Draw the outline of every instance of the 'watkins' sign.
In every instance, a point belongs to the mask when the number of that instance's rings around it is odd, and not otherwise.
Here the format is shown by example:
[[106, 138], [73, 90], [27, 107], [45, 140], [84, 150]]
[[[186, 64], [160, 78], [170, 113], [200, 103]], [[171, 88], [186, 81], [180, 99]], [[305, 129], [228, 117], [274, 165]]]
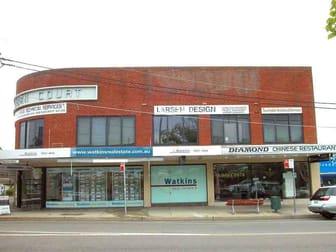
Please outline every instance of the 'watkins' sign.
[[260, 145], [238, 146], [222, 146], [222, 155], [228, 155], [247, 154], [251, 155], [256, 154], [301, 154], [305, 153], [310, 154], [317, 153], [336, 152], [336, 145], [319, 145], [312, 145]]

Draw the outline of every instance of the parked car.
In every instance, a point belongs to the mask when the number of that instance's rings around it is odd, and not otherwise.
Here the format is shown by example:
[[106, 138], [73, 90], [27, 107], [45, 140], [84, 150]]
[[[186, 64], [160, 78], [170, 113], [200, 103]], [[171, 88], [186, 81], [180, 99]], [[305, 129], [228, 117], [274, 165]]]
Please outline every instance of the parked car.
[[256, 197], [269, 198], [272, 196], [280, 196], [281, 194], [281, 187], [279, 183], [280, 182], [272, 181], [268, 181], [260, 180], [254, 181], [251, 179], [246, 179], [239, 182], [240, 183], [230, 185], [224, 188], [227, 192], [231, 192], [232, 196], [233, 195], [247, 194], [249, 197], [254, 198]]
[[308, 209], [312, 212], [321, 214], [324, 218], [329, 219], [333, 219], [336, 215], [336, 186], [326, 186], [318, 189], [313, 195], [310, 199], [310, 201], [308, 205]]

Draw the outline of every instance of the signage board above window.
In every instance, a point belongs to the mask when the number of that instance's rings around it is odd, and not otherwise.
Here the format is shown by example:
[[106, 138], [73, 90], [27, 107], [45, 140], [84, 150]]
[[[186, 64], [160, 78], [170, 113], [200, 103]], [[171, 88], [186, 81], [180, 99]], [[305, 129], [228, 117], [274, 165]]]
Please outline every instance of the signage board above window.
[[15, 110], [21, 107], [28, 105], [46, 102], [71, 101], [70, 100], [98, 100], [98, 85], [70, 85], [68, 86], [57, 86], [42, 88], [34, 89], [23, 92], [17, 95], [14, 100], [15, 106]]
[[38, 105], [27, 107], [20, 109], [15, 112], [15, 120], [19, 120], [25, 118], [35, 116], [45, 115], [58, 114], [62, 114], [67, 113], [67, 103], [51, 103], [53, 104], [48, 104]]
[[302, 112], [302, 107], [264, 107], [261, 112], [263, 113], [261, 114], [301, 114]]
[[154, 106], [154, 114], [157, 115], [189, 115], [210, 114], [249, 114], [249, 106], [247, 105], [166, 105], [160, 106]]

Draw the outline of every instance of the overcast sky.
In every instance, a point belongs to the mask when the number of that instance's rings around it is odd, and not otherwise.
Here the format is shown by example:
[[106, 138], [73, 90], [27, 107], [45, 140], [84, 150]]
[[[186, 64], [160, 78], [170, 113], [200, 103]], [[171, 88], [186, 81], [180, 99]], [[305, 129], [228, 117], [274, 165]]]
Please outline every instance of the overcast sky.
[[[167, 1], [153, 0], [97, 0], [93, 1], [81, 0], [5, 0], [0, 2], [0, 52], [2, 57], [52, 68], [75, 67], [180, 66], [312, 66], [315, 101], [336, 103], [335, 93], [336, 79], [335, 68], [336, 50], [336, 39], [327, 40], [327, 34], [324, 28], [329, 14], [330, 0], [203, 0], [171, 0]], [[14, 119], [13, 112], [16, 81], [21, 77], [32, 72], [4, 65], [0, 70], [1, 91], [0, 96], [1, 107], [0, 112], [0, 146], [4, 149], [14, 149]], [[318, 140], [320, 144], [336, 143], [336, 106], [329, 104], [327, 109], [316, 109]]]

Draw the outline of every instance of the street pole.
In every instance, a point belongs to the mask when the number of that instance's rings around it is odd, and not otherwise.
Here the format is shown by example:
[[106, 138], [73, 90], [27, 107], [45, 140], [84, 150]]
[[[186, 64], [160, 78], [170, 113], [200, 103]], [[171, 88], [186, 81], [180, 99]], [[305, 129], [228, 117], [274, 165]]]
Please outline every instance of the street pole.
[[292, 169], [293, 179], [293, 213], [295, 216], [296, 212], [296, 188], [295, 175], [295, 171], [294, 164]]
[[127, 214], [127, 197], [126, 182], [126, 168], [125, 166], [124, 175], [124, 210], [126, 216]]
[[123, 179], [124, 195], [124, 214], [127, 215], [127, 197], [126, 180], [126, 167], [125, 163], [120, 163], [120, 172], [124, 173], [123, 174]]

